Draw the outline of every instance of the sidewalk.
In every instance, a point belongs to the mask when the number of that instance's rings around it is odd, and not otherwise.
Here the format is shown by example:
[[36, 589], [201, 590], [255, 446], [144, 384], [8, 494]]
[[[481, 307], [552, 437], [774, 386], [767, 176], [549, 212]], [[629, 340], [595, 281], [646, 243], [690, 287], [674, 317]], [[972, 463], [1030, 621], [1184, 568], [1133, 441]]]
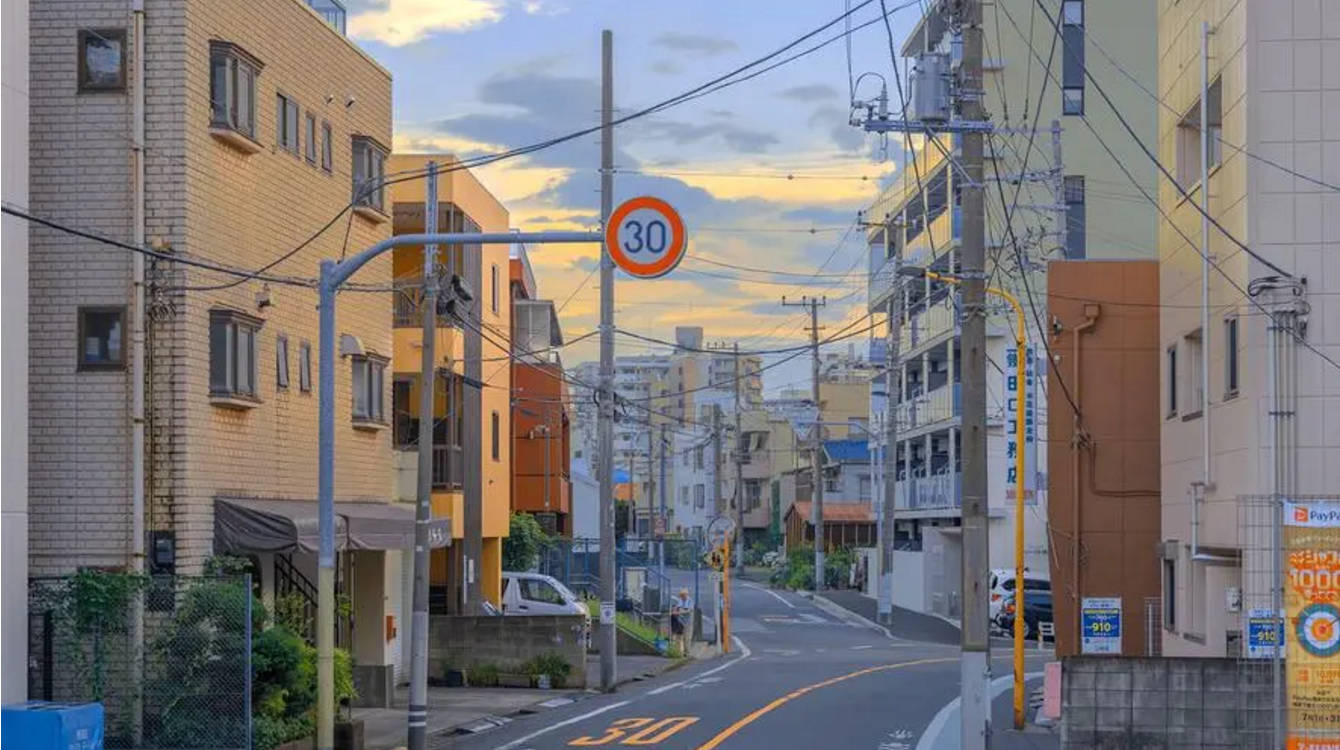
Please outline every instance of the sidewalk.
[[[946, 644], [958, 644], [961, 638], [959, 628], [939, 617], [894, 606], [892, 613], [893, 622], [887, 629], [893, 637], [901, 639]], [[822, 591], [819, 596], [872, 623], [878, 623], [877, 601], [857, 591], [843, 590]]]
[[[504, 688], [452, 688], [430, 687], [428, 693], [428, 737], [432, 737], [470, 728], [495, 726], [520, 713], [533, 713], [573, 702], [585, 694], [581, 689], [543, 690]], [[404, 746], [407, 742], [406, 717], [408, 694], [407, 688], [397, 688], [394, 708], [384, 709], [371, 708], [353, 709], [353, 717], [364, 720], [365, 750], [387, 750]], [[654, 678], [688, 661], [651, 656], [619, 656], [616, 662], [616, 684], [620, 685], [637, 680]], [[598, 688], [600, 676], [599, 654], [587, 655], [587, 673], [588, 689]]]

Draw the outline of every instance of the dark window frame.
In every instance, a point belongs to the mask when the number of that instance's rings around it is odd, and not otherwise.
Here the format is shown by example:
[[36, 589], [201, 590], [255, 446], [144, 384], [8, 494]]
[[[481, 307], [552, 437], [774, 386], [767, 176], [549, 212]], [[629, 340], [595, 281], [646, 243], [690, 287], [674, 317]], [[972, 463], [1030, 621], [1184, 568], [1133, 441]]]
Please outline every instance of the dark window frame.
[[1164, 559], [1162, 574], [1163, 581], [1162, 604], [1162, 625], [1164, 629], [1173, 632], [1178, 632], [1177, 613], [1177, 575], [1178, 559]]
[[288, 340], [288, 336], [281, 335], [276, 338], [276, 388], [282, 390], [288, 390], [290, 386]]
[[[256, 81], [264, 66], [260, 60], [242, 48], [232, 43], [218, 40], [210, 40], [210, 93], [211, 127], [226, 129], [237, 133], [252, 141], [256, 141]], [[218, 65], [221, 60], [223, 64], [225, 102], [219, 102], [216, 97]], [[239, 96], [243, 96], [248, 103], [244, 113]], [[221, 115], [219, 110], [221, 103], [226, 111]], [[247, 86], [241, 86], [244, 80]]]
[[1167, 369], [1167, 388], [1165, 396], [1167, 400], [1166, 416], [1170, 418], [1178, 415], [1178, 391], [1179, 387], [1178, 376], [1178, 345], [1174, 343], [1165, 349], [1165, 362]]
[[310, 394], [312, 391], [312, 374], [311, 370], [312, 350], [310, 342], [305, 340], [300, 343], [299, 356], [299, 391]]
[[1085, 176], [1081, 175], [1064, 175], [1063, 180], [1063, 192], [1066, 208], [1066, 226], [1065, 230], [1066, 246], [1066, 259], [1081, 260], [1087, 258], [1087, 217]]
[[324, 120], [321, 122], [322, 134], [321, 167], [327, 173], [333, 173], [333, 132], [330, 123]]
[[[115, 371], [127, 369], [126, 353], [128, 317], [128, 310], [126, 306], [107, 305], [105, 306], [81, 306], [77, 308], [77, 326], [78, 338], [76, 344], [77, 371]], [[86, 356], [86, 338], [89, 331], [88, 315], [118, 314], [120, 319], [120, 333], [119, 358], [114, 361], [89, 361]]]
[[302, 154], [301, 143], [301, 131], [302, 107], [298, 101], [282, 91], [277, 91], [275, 96], [276, 106], [276, 146], [280, 149], [301, 158]]
[[[230, 308], [215, 308], [210, 310], [210, 347], [209, 351], [210, 371], [209, 390], [211, 397], [259, 401], [258, 363], [259, 336], [264, 324], [263, 319]], [[242, 384], [239, 352], [243, 349], [243, 331], [249, 334], [250, 349], [247, 353], [248, 362], [247, 375], [249, 390]], [[222, 363], [223, 372], [215, 370], [220, 365], [216, 348], [218, 344], [223, 344], [225, 358]], [[216, 340], [216, 334], [222, 330], [223, 341]]]
[[311, 110], [306, 110], [303, 123], [306, 137], [306, 142], [304, 148], [304, 156], [306, 161], [312, 165], [316, 165], [318, 157], [317, 150], [317, 119], [315, 115]]
[[[121, 93], [127, 91], [127, 59], [129, 55], [127, 47], [127, 31], [123, 28], [116, 29], [80, 29], [77, 33], [78, 74], [77, 87], [78, 93]], [[120, 43], [120, 54], [118, 80], [114, 83], [96, 83], [88, 80], [87, 47], [89, 41], [114, 40]]]
[[491, 457], [494, 462], [500, 462], [500, 457], [501, 432], [500, 413], [495, 410], [491, 412]]
[[[351, 357], [351, 418], [355, 423], [383, 425], [388, 424], [386, 415], [385, 398], [386, 371], [390, 362], [388, 358], [371, 353]], [[364, 410], [360, 413], [357, 389], [358, 383], [357, 372], [360, 367], [366, 368], [363, 385], [367, 390], [364, 396], [366, 400]]]
[[1240, 349], [1240, 318], [1236, 313], [1224, 318], [1225, 364], [1225, 398], [1232, 398], [1239, 395], [1240, 390], [1241, 364]]
[[[1085, 89], [1082, 87], [1065, 87], [1062, 91], [1062, 114], [1068, 116], [1084, 116], [1085, 112], [1084, 99], [1085, 101]], [[1078, 105], [1072, 105], [1072, 100], [1066, 95], [1069, 93], [1078, 93]]]

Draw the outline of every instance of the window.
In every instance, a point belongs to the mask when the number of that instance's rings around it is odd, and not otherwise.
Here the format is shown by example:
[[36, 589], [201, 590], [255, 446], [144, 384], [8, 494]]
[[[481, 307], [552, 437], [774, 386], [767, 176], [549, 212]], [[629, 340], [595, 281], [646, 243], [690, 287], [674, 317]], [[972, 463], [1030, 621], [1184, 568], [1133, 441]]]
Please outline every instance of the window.
[[1062, 39], [1063, 43], [1062, 78], [1062, 99], [1063, 115], [1084, 115], [1085, 75], [1085, 45], [1084, 6], [1082, 0], [1062, 0]]
[[566, 600], [557, 589], [544, 580], [521, 578], [518, 581], [522, 598], [529, 601], [540, 603], [561, 605], [566, 604]]
[[496, 462], [500, 460], [500, 416], [497, 411], [493, 411], [491, 415], [491, 452], [492, 460]]
[[288, 389], [290, 384], [289, 373], [288, 340], [286, 336], [279, 336], [276, 340], [276, 357], [277, 387], [281, 389]]
[[309, 111], [306, 115], [305, 120], [305, 134], [306, 138], [305, 147], [305, 157], [309, 164], [316, 164], [317, 154], [317, 146], [316, 131], [317, 125], [315, 116]]
[[303, 341], [300, 346], [299, 377], [299, 387], [302, 392], [310, 394], [312, 387], [311, 360], [311, 346], [309, 342]]
[[746, 494], [746, 503], [745, 510], [754, 510], [760, 508], [762, 504], [762, 483], [758, 481], [750, 481], [745, 484]]
[[1198, 330], [1184, 337], [1184, 358], [1186, 394], [1186, 408], [1187, 416], [1197, 415], [1201, 412], [1203, 404], [1204, 390], [1202, 362], [1202, 333]]
[[700, 509], [705, 508], [705, 485], [701, 484], [696, 484], [693, 489], [694, 493], [694, 507]]
[[686, 485], [680, 487], [680, 504], [687, 506], [690, 502], [690, 494], [691, 488]]
[[263, 321], [241, 312], [223, 309], [215, 309], [210, 312], [210, 391], [212, 396], [228, 398], [239, 397], [255, 399], [256, 395], [257, 367], [256, 358], [256, 338]]
[[299, 154], [299, 130], [300, 108], [297, 102], [281, 93], [276, 95], [276, 121], [277, 127], [276, 142], [280, 147], [294, 154]]
[[694, 447], [694, 468], [697, 470], [702, 470], [704, 466], [704, 449], [702, 445]]
[[122, 29], [78, 30], [78, 92], [123, 92], [126, 87], [126, 31]]
[[[1201, 180], [1202, 164], [1200, 121], [1200, 101], [1198, 99], [1179, 123], [1176, 135], [1176, 178], [1183, 191], [1187, 191]], [[1207, 135], [1208, 166], [1211, 170], [1221, 162], [1222, 108], [1221, 81], [1216, 79], [1208, 89], [1206, 112], [1209, 123]]]
[[211, 127], [234, 131], [250, 139], [255, 140], [255, 82], [263, 66], [259, 61], [244, 50], [234, 44], [216, 41], [211, 43]]
[[858, 478], [858, 497], [864, 500], [868, 500], [871, 495], [871, 477], [864, 475]]
[[497, 264], [492, 264], [491, 269], [491, 309], [496, 315], [499, 310], [499, 305], [498, 301], [499, 295], [499, 277]]
[[384, 169], [388, 150], [375, 141], [364, 136], [355, 136], [352, 141], [353, 175], [353, 200], [356, 205], [370, 208], [384, 214]]
[[370, 356], [354, 356], [352, 360], [352, 373], [353, 403], [352, 416], [355, 421], [361, 422], [384, 423], [384, 380], [386, 360]]
[[1176, 591], [1177, 581], [1176, 575], [1177, 561], [1173, 559], [1164, 559], [1163, 564], [1163, 596], [1162, 607], [1163, 625], [1165, 629], [1176, 632], [1177, 628], [1177, 595]]
[[321, 164], [322, 169], [328, 172], [333, 171], [333, 155], [332, 132], [330, 124], [323, 121], [322, 125]]
[[1225, 397], [1237, 396], [1239, 389], [1239, 320], [1236, 315], [1225, 319], [1224, 324], [1225, 370]]
[[1178, 409], [1178, 382], [1177, 351], [1175, 343], [1166, 350], [1166, 370], [1167, 398], [1168, 402], [1167, 413], [1169, 417], [1176, 416]]
[[126, 309], [122, 307], [81, 307], [78, 311], [78, 370], [119, 369], [125, 367], [125, 321]]
[[1066, 230], [1066, 258], [1074, 260], [1081, 260], [1087, 257], [1086, 236], [1086, 219], [1085, 178], [1081, 175], [1068, 175], [1063, 178], [1063, 189], [1066, 208], [1067, 225]]

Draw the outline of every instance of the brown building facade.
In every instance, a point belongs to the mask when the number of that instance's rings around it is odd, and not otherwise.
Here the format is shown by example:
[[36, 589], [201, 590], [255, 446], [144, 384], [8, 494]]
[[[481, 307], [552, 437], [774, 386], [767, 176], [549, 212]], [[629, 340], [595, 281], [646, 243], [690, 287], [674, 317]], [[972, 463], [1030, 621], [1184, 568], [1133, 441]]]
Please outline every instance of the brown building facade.
[[1084, 597], [1121, 597], [1121, 655], [1145, 655], [1147, 646], [1147, 607], [1156, 606], [1160, 595], [1160, 543], [1159, 268], [1155, 261], [1054, 261], [1048, 268], [1048, 343], [1052, 361], [1048, 374], [1047, 470], [1050, 483], [1049, 522], [1057, 656], [1072, 655], [1081, 652], [1081, 605]]

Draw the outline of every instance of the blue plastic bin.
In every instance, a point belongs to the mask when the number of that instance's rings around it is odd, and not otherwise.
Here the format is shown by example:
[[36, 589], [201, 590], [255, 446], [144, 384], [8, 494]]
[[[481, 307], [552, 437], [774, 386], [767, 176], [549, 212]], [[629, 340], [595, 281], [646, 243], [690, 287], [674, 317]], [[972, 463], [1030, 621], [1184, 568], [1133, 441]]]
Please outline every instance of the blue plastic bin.
[[104, 710], [100, 703], [84, 703], [80, 704], [32, 701], [0, 708], [0, 743], [6, 748], [23, 748], [27, 750], [104, 750]]

